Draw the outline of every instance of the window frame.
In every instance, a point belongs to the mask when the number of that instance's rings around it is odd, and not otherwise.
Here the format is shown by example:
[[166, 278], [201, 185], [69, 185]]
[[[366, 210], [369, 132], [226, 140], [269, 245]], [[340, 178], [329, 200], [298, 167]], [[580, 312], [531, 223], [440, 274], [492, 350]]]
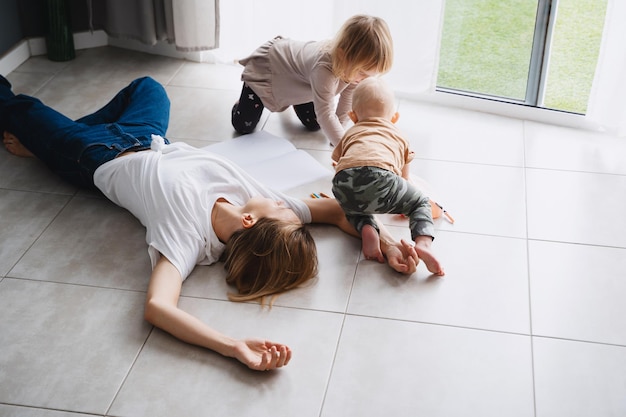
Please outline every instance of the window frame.
[[579, 113], [556, 109], [546, 109], [543, 105], [546, 84], [548, 76], [548, 71], [552, 34], [556, 20], [558, 0], [538, 0], [533, 38], [525, 96], [523, 100], [457, 89], [436, 86], [434, 91], [488, 100], [499, 102], [515, 104], [530, 107], [566, 113], [579, 114]]

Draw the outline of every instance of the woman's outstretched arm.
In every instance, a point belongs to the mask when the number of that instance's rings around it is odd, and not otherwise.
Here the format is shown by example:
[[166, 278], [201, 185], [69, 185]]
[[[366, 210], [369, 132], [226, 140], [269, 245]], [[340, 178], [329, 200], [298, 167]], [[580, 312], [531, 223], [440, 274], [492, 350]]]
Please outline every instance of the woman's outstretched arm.
[[334, 225], [338, 227], [347, 234], [360, 238], [359, 234], [347, 220], [344, 213], [336, 199], [332, 198], [309, 198], [303, 200], [310, 209], [312, 218], [312, 223], [321, 223]]
[[145, 319], [155, 326], [188, 343], [204, 347], [226, 356], [235, 358], [250, 368], [256, 370], [268, 370], [281, 367], [287, 364], [291, 358], [291, 350], [285, 345], [272, 342], [262, 339], [235, 339], [227, 336], [211, 328], [195, 317], [177, 307], [182, 285], [182, 280], [179, 272], [166, 257], [161, 256], [152, 273], [148, 290], [145, 308]]

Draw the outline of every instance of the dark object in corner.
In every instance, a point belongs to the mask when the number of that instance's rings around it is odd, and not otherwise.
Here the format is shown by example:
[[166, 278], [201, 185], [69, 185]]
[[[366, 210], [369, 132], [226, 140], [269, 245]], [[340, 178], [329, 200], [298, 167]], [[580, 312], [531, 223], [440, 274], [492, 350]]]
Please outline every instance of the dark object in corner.
[[67, 61], [75, 58], [75, 52], [73, 38], [69, 16], [69, 6], [67, 0], [47, 0], [48, 30], [46, 36], [47, 55], [50, 60], [55, 61]]

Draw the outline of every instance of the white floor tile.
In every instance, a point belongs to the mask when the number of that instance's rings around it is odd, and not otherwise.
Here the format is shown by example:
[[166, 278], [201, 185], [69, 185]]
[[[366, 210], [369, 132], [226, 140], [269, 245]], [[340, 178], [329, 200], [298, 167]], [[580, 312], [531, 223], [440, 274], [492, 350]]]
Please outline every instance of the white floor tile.
[[18, 157], [10, 154], [2, 147], [0, 150], [0, 188], [6, 189], [37, 192], [60, 194], [72, 195], [76, 192], [76, 188], [58, 177], [51, 174], [49, 170], [42, 162], [35, 159]]
[[537, 335], [623, 345], [626, 346], [626, 306], [624, 302], [626, 291], [626, 249], [609, 248], [549, 242], [529, 241], [529, 254], [532, 321], [533, 334]]
[[601, 133], [584, 131], [530, 122], [525, 122], [525, 129], [527, 167], [537, 168], [580, 171], [613, 174], [626, 175], [626, 163], [624, 163], [624, 155], [626, 155], [626, 139]]
[[69, 196], [49, 194], [43, 195], [19, 191], [13, 191], [0, 189], [0, 238], [0, 275], [4, 276], [19, 260], [67, 203]]
[[429, 196], [444, 206], [456, 220], [455, 224], [451, 224], [446, 221], [439, 222], [438, 226], [443, 230], [521, 238], [526, 238], [526, 222], [524, 173], [521, 168], [422, 160], [415, 160], [411, 165], [411, 173], [428, 182], [432, 190]]
[[10, 272], [13, 277], [125, 289], [146, 290], [151, 268], [145, 240], [145, 230], [138, 221], [127, 211], [103, 199], [77, 197], [70, 202], [29, 249]]
[[119, 91], [128, 85], [132, 80], [119, 80], [115, 78], [109, 79], [110, 78], [103, 79], [99, 82], [92, 81], [80, 83], [75, 79], [71, 77], [60, 78], [60, 76], [56, 76], [53, 82], [49, 82], [38, 91], [37, 96], [42, 102], [72, 119], [76, 119], [92, 113], [98, 110], [108, 103], [115, 95]]
[[216, 89], [219, 90], [231, 90], [237, 92], [236, 96], [238, 100], [242, 86], [241, 75], [243, 67], [239, 65], [208, 65], [203, 63], [185, 62], [184, 64], [169, 83], [169, 85], [173, 86]]
[[76, 56], [77, 57], [76, 61], [70, 61], [58, 62], [49, 60], [46, 55], [32, 56], [25, 62], [21, 65], [11, 74], [9, 76], [19, 73], [24, 73], [47, 74], [54, 75], [60, 73], [65, 69], [73, 62], [82, 61], [83, 57], [84, 51], [77, 51]]
[[0, 403], [23, 405], [98, 414], [104, 414], [111, 403], [128, 372], [148, 334], [150, 327], [142, 318], [143, 295], [139, 293], [5, 278], [0, 284], [0, 352], [0, 368], [2, 372], [0, 379]]
[[276, 301], [276, 305], [335, 312], [345, 312], [347, 307], [357, 267], [356, 266], [361, 250], [361, 245], [358, 239], [346, 235], [337, 228], [323, 225], [311, 227], [311, 231], [316, 243], [319, 261], [319, 273], [317, 279], [296, 290], [281, 295]]
[[167, 136], [176, 139], [192, 139], [206, 141], [220, 141], [232, 139], [238, 135], [234, 130], [230, 122], [230, 112], [233, 105], [240, 95], [236, 91], [220, 91], [209, 89], [201, 89], [186, 87], [167, 86], [166, 90], [171, 102], [170, 121]]
[[466, 327], [529, 334], [530, 330], [530, 316], [528, 302], [528, 282], [526, 245], [525, 240], [444, 232], [436, 238], [432, 246], [444, 265], [446, 275], [442, 277], [432, 276], [421, 263], [418, 267], [418, 272], [409, 277], [395, 273], [388, 267], [372, 261], [360, 261], [357, 276], [350, 300], [348, 312], [352, 314]]
[[626, 236], [623, 232], [626, 228], [626, 176], [531, 169], [527, 170], [528, 203], [528, 237], [532, 239], [557, 241], [596, 245], [612, 246], [626, 248]]
[[397, 125], [410, 141], [417, 158], [520, 167], [524, 164], [522, 121], [481, 113], [457, 109], [446, 108], [402, 99], [399, 103], [399, 118]]
[[321, 131], [312, 132], [307, 130], [301, 123], [297, 117], [294, 110], [291, 107], [282, 112], [269, 113], [265, 125], [259, 124], [266, 131], [277, 136], [290, 139], [295, 146], [300, 149], [323, 151], [331, 151], [332, 149], [330, 142]]
[[223, 263], [219, 263], [209, 266], [197, 266], [184, 282], [184, 284], [181, 290], [181, 294], [201, 298], [223, 300], [227, 300], [227, 293], [233, 291], [235, 288], [230, 288], [226, 282], [226, 272]]
[[263, 310], [257, 305], [190, 299], [182, 299], [181, 307], [218, 329], [226, 331], [236, 337], [258, 336], [288, 344], [293, 352], [293, 358], [287, 368], [269, 372], [253, 372], [236, 361], [206, 350], [184, 344], [159, 330], [152, 334], [110, 410], [111, 415], [166, 417], [177, 415], [189, 417], [200, 416], [256, 416], [267, 413], [277, 417], [302, 416], [319, 416], [327, 382], [329, 377], [343, 319], [342, 315], [277, 307]]
[[126, 84], [139, 77], [149, 76], [163, 84], [168, 83], [184, 64], [184, 60], [112, 47], [97, 47], [83, 50], [79, 59], [69, 61], [64, 69], [60, 71], [55, 79], [70, 79], [74, 80], [75, 85], [100, 84], [114, 80], [121, 83]]
[[12, 91], [17, 94], [35, 95], [45, 84], [51, 80], [55, 73], [42, 73], [20, 72], [14, 72], [6, 76], [12, 86]]
[[530, 417], [534, 415], [530, 341], [528, 336], [523, 336], [359, 317], [348, 316], [343, 328], [340, 343], [322, 413], [322, 417], [357, 416], [427, 416], [431, 417], [470, 416], [489, 416]]
[[536, 417], [614, 417], [626, 415], [626, 348], [613, 346], [542, 338], [533, 338], [533, 350], [535, 379]]

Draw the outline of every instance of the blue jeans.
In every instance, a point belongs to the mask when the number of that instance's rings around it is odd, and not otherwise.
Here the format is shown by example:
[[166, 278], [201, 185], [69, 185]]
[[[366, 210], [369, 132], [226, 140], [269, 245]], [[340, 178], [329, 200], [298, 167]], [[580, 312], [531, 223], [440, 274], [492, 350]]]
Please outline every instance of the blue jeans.
[[94, 188], [93, 174], [99, 166], [115, 158], [126, 150], [138, 151], [150, 148], [152, 134], [164, 136], [168, 126], [170, 102], [163, 87], [151, 78], [145, 77], [136, 80], [122, 90], [105, 106], [94, 113], [74, 121], [42, 103], [39, 99], [24, 95], [14, 95], [6, 79], [0, 79], [0, 129], [10, 132], [18, 138], [22, 144], [53, 171], [66, 180], [76, 185]]

